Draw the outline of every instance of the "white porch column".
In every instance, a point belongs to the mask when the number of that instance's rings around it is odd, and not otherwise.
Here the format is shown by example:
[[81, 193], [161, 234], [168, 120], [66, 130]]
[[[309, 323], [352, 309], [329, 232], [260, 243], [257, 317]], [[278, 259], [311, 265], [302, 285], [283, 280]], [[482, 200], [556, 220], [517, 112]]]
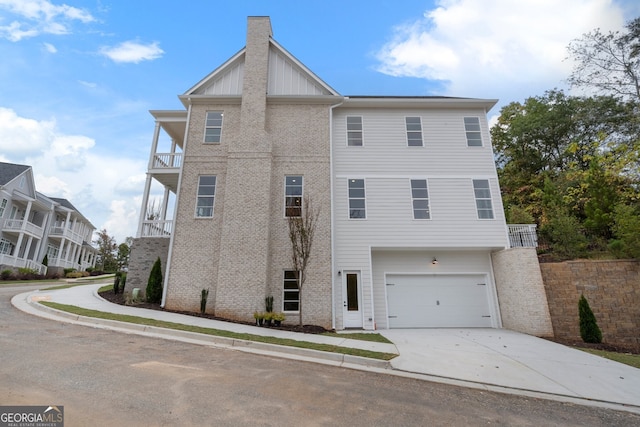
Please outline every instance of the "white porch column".
[[[21, 227], [21, 231], [18, 238], [16, 245], [16, 258], [20, 258], [21, 249], [23, 240], [25, 235], [25, 232], [32, 205], [32, 201], [27, 202], [27, 208], [23, 217]], [[22, 258], [26, 258], [27, 251], [24, 251], [22, 257]]]

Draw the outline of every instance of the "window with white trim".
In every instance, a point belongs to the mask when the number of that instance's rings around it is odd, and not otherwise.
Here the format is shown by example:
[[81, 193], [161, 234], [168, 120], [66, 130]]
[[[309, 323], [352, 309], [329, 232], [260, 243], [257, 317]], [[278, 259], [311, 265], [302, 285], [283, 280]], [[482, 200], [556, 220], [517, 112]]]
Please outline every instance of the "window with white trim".
[[494, 215], [492, 205], [492, 201], [490, 188], [488, 179], [473, 179], [473, 185], [478, 217], [480, 219], [493, 219]]
[[286, 312], [299, 311], [300, 294], [299, 291], [298, 280], [299, 272], [295, 270], [284, 270], [283, 287], [283, 311]]
[[464, 123], [466, 135], [467, 143], [468, 146], [482, 146], [482, 142], [480, 124], [478, 117], [464, 117]]
[[210, 176], [200, 176], [199, 179], [197, 199], [196, 210], [196, 217], [208, 218], [213, 216], [216, 181], [216, 176]]
[[12, 242], [4, 238], [0, 238], [0, 254], [2, 254], [11, 255], [12, 251], [12, 250], [14, 246]]
[[302, 215], [303, 193], [303, 176], [285, 176], [285, 217], [299, 217]]
[[366, 217], [365, 183], [364, 179], [349, 179], [348, 182], [349, 210], [349, 218], [354, 219], [365, 219]]
[[413, 212], [414, 219], [430, 219], [430, 214], [428, 190], [426, 179], [411, 179], [411, 185]]
[[407, 136], [407, 142], [408, 146], [423, 146], [422, 130], [421, 121], [421, 117], [405, 117], [406, 130]]
[[2, 199], [2, 202], [0, 202], [0, 218], [2, 218], [4, 214], [8, 201], [7, 199]]
[[58, 258], [59, 251], [59, 247], [54, 245], [49, 244], [47, 250], [47, 256], [49, 260], [53, 260]]
[[222, 127], [223, 113], [218, 111], [210, 111], [206, 113], [206, 121], [205, 128], [204, 143], [220, 143], [221, 139], [221, 131]]
[[346, 116], [347, 134], [347, 146], [363, 146], [363, 131], [362, 116]]

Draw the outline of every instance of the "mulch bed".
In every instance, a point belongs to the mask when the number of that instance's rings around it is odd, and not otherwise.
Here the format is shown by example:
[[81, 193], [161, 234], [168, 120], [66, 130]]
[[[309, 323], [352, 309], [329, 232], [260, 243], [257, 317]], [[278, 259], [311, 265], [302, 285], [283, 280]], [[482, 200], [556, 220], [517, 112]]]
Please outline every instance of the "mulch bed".
[[[635, 346], [609, 343], [600, 343], [596, 344], [588, 343], [576, 340], [570, 340], [555, 338], [545, 338], [551, 341], [571, 347], [585, 348], [622, 353], [640, 354], [640, 345]], [[154, 304], [145, 302], [139, 302], [132, 306], [187, 315], [241, 324], [256, 325], [253, 323], [231, 320], [214, 316], [206, 313], [204, 314], [183, 311], [167, 310], [163, 308], [158, 304]], [[321, 326], [311, 325], [287, 325], [283, 324], [279, 327], [271, 326], [275, 328], [289, 331], [316, 334], [320, 334], [329, 331]], [[111, 290], [99, 293], [102, 298], [116, 304], [125, 305], [125, 298], [123, 294], [114, 294]]]
[[[207, 313], [203, 314], [199, 313], [164, 309], [160, 305], [146, 302], [138, 302], [130, 306], [135, 307], [174, 313], [228, 322], [255, 326], [255, 323], [244, 322], [222, 318]], [[323, 327], [315, 325], [296, 325], [282, 324], [279, 326], [262, 326], [265, 327], [270, 327], [275, 329], [314, 334], [320, 334], [330, 331]], [[104, 299], [116, 304], [126, 305], [124, 294], [114, 294], [113, 291], [105, 291], [98, 294]]]

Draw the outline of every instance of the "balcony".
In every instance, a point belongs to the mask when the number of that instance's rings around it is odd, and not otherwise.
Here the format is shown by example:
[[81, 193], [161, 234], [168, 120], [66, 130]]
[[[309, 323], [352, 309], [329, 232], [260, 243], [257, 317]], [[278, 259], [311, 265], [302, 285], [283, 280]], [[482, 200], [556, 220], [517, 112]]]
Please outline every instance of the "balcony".
[[49, 238], [65, 238], [77, 244], [81, 244], [84, 240], [82, 235], [66, 227], [64, 223], [57, 223], [52, 225], [49, 231]]
[[179, 169], [181, 165], [182, 157], [182, 153], [156, 153], [153, 157], [153, 162], [152, 169]]
[[47, 267], [35, 261], [4, 254], [0, 254], [0, 265], [13, 267], [18, 268], [27, 268], [35, 271], [39, 274], [46, 274], [47, 270]]
[[154, 220], [147, 220], [143, 222], [142, 227], [141, 237], [170, 237], [172, 231], [173, 221], [171, 220], [158, 221]]
[[508, 224], [508, 232], [510, 244], [510, 247], [515, 248], [538, 248], [538, 241], [535, 224]]
[[18, 233], [22, 231], [35, 237], [40, 238], [43, 236], [43, 228], [32, 223], [26, 220], [7, 219], [0, 223], [2, 230], [6, 232], [13, 232]]

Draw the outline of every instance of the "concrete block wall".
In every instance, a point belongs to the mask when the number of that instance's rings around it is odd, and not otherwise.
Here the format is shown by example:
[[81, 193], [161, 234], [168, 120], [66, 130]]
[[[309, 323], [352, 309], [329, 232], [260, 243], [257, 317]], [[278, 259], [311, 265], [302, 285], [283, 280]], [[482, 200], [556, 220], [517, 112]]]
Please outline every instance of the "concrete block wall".
[[134, 238], [130, 252], [129, 269], [125, 286], [125, 292], [131, 293], [134, 288], [139, 288], [143, 297], [153, 265], [159, 256], [161, 260], [162, 272], [164, 277], [166, 272], [169, 244], [170, 239], [157, 237]]
[[578, 305], [579, 297], [583, 294], [588, 301], [603, 334], [603, 342], [635, 346], [640, 346], [640, 260], [623, 260], [597, 261], [583, 260], [558, 263], [544, 263], [540, 264], [555, 334], [559, 338], [580, 341]]
[[492, 254], [492, 261], [503, 327], [512, 330], [542, 337], [552, 337], [554, 333], [542, 276], [539, 265], [536, 250], [532, 248], [515, 248], [505, 250]]

